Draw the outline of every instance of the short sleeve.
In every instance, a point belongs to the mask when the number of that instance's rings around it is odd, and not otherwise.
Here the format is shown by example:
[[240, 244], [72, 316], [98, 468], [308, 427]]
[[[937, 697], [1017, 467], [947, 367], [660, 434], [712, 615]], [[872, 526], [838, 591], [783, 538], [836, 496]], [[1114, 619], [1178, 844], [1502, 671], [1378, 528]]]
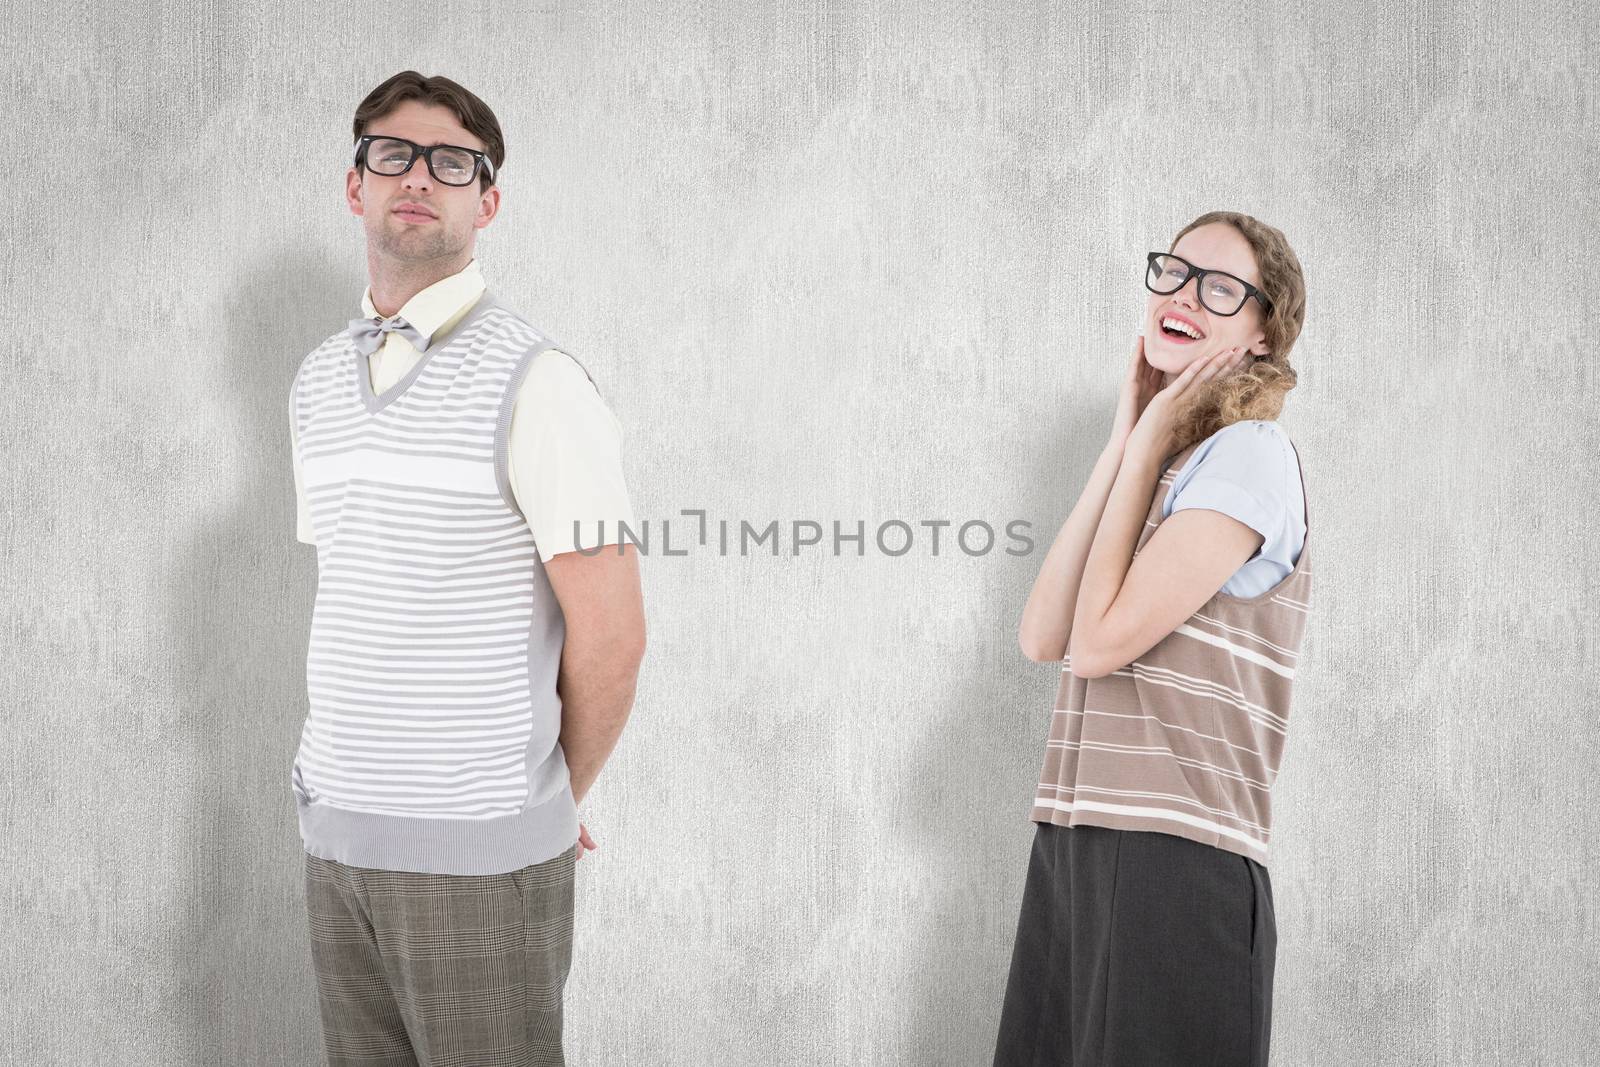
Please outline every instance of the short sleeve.
[[567, 354], [552, 348], [533, 358], [515, 399], [508, 443], [508, 474], [514, 496], [534, 535], [542, 561], [559, 554], [620, 542], [619, 523], [638, 532], [624, 480], [621, 451], [622, 427], [580, 365]]
[[1184, 509], [1203, 508], [1229, 515], [1262, 535], [1263, 543], [1247, 563], [1271, 561], [1274, 582], [1290, 573], [1299, 550], [1295, 519], [1299, 516], [1290, 492], [1299, 486], [1298, 468], [1283, 430], [1271, 420], [1244, 420], [1223, 428], [1203, 443], [1175, 479], [1168, 514]]
[[300, 542], [315, 545], [315, 537], [304, 487], [303, 469], [298, 442], [298, 432], [296, 412], [296, 399], [299, 374], [298, 370], [291, 383], [289, 407], [291, 454], [296, 513], [296, 536]]

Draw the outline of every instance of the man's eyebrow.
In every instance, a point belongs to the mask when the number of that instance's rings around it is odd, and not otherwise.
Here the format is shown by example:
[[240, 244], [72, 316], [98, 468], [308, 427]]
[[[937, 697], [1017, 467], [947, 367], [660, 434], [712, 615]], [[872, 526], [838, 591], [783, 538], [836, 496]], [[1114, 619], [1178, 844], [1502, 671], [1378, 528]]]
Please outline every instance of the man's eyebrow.
[[395, 134], [372, 134], [374, 136], [400, 140], [405, 140], [423, 147], [432, 147], [442, 145], [453, 147], [467, 148], [468, 146], [463, 145], [453, 141], [435, 141], [430, 144]]

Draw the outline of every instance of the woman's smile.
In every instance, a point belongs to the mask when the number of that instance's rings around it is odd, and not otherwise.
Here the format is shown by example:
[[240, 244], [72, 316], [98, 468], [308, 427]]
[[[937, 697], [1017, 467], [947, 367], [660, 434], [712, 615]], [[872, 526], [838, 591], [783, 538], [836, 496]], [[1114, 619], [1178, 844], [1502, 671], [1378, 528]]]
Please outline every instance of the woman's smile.
[[1176, 346], [1185, 346], [1197, 343], [1205, 338], [1204, 330], [1189, 316], [1177, 312], [1167, 311], [1160, 314], [1157, 319], [1157, 334], [1164, 340]]

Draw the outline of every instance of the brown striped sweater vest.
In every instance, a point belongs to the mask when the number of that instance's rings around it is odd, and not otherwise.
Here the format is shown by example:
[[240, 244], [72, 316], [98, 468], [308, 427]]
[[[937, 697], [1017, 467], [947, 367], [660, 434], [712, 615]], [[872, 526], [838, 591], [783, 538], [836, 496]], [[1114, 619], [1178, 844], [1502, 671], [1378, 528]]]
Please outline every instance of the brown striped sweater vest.
[[[1104, 677], [1084, 679], [1070, 673], [1070, 654], [1064, 661], [1032, 820], [1064, 826], [1088, 825], [1177, 835], [1267, 863], [1271, 824], [1271, 790], [1283, 756], [1292, 688], [1307, 622], [1311, 587], [1309, 507], [1307, 503], [1305, 539], [1292, 572], [1271, 589], [1247, 599], [1218, 592], [1180, 626], [1131, 663]], [[1162, 520], [1162, 506], [1177, 474], [1200, 441], [1174, 454], [1159, 479], [1134, 555], [1146, 544]]]

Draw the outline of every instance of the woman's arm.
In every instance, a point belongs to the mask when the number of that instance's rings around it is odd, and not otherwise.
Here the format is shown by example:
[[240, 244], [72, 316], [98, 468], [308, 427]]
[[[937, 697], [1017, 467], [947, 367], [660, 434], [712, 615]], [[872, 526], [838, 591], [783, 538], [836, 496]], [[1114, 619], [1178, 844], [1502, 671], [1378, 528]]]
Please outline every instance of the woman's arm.
[[1084, 566], [1123, 458], [1123, 442], [1114, 437], [1102, 451], [1078, 500], [1051, 545], [1025, 605], [1018, 640], [1025, 655], [1037, 662], [1060, 661], [1066, 656]]
[[[1078, 501], [1049, 550], [1024, 609], [1018, 640], [1025, 654], [1035, 661], [1060, 661], [1092, 635], [1096, 647], [1102, 642], [1100, 631], [1128, 575], [1133, 551], [1146, 517], [1161, 461], [1172, 452], [1171, 418], [1174, 406], [1192, 384], [1204, 383], [1224, 368], [1236, 370], [1245, 357], [1241, 348], [1230, 348], [1190, 365], [1169, 386], [1162, 386], [1162, 373], [1145, 361], [1142, 334], [1134, 342], [1131, 360], [1123, 381], [1112, 432]], [[1202, 575], [1233, 558], [1247, 528], [1236, 522], [1219, 545], [1206, 544], [1207, 565], [1190, 571]], [[1160, 590], [1152, 587], [1139, 601], [1161, 597]], [[1107, 512], [1114, 490], [1120, 490], [1116, 505]], [[1084, 589], [1085, 570], [1091, 571], [1091, 580]], [[1073, 671], [1079, 673], [1078, 656], [1074, 656]], [[1116, 650], [1128, 642], [1111, 642]]]
[[1067, 653], [1083, 569], [1125, 453], [1126, 444], [1148, 401], [1161, 389], [1162, 373], [1144, 359], [1142, 335], [1136, 336], [1122, 382], [1110, 436], [1081, 495], [1050, 548], [1025, 605], [1018, 640], [1025, 654], [1034, 661], [1061, 661]]
[[1085, 562], [1078, 597], [1073, 609], [1072, 672], [1080, 677], [1098, 677], [1128, 664], [1176, 627], [1209, 599], [1261, 543], [1261, 536], [1238, 520], [1211, 512], [1215, 520], [1185, 520], [1202, 524], [1204, 537], [1184, 539], [1169, 520], [1161, 523], [1147, 547], [1155, 551], [1134, 561], [1134, 551], [1150, 511], [1164, 460], [1173, 454], [1173, 411], [1190, 388], [1208, 381], [1223, 370], [1236, 370], [1246, 359], [1240, 348], [1227, 348], [1209, 358], [1193, 362], [1149, 401], [1124, 445], [1123, 456]]

